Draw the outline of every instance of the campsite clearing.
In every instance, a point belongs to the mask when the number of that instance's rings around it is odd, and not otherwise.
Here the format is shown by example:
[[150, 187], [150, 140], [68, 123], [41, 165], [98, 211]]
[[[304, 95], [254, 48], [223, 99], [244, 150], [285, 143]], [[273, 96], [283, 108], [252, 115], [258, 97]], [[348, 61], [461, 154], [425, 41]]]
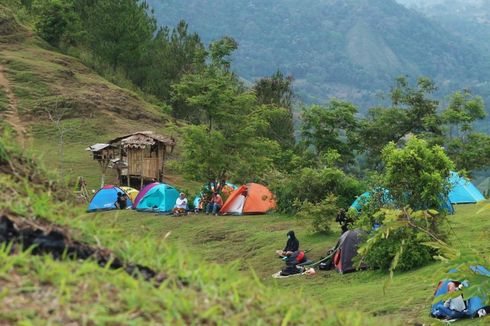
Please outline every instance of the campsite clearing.
[[[396, 319], [414, 323], [425, 323], [433, 321], [428, 315], [434, 289], [438, 281], [449, 267], [441, 263], [435, 263], [413, 271], [395, 274], [392, 284], [384, 289], [389, 277], [385, 274], [375, 271], [367, 271], [343, 275], [331, 271], [325, 272], [321, 271], [314, 276], [301, 276], [293, 278], [276, 280], [270, 276], [283, 267], [283, 261], [274, 257], [274, 249], [281, 249], [286, 240], [286, 231], [294, 229], [303, 249], [312, 249], [307, 255], [312, 259], [317, 259], [336, 243], [340, 231], [338, 227], [333, 227], [336, 233], [328, 235], [308, 233], [309, 223], [288, 217], [277, 215], [219, 217], [200, 215], [194, 215], [177, 218], [149, 213], [140, 213], [128, 210], [106, 212], [97, 215], [87, 214], [82, 217], [84, 223], [92, 224], [102, 232], [107, 232], [104, 238], [110, 240], [112, 248], [122, 252], [127, 250], [129, 244], [144, 240], [156, 243], [167, 241], [182, 248], [182, 255], [198, 256], [209, 262], [222, 264], [229, 263], [237, 264], [239, 269], [246, 273], [251, 273], [251, 267], [265, 285], [283, 289], [287, 293], [297, 293], [298, 289], [305, 295], [330, 305], [361, 310], [381, 318]], [[482, 209], [489, 201], [474, 205], [456, 205], [456, 215], [448, 217], [451, 245], [459, 249], [465, 254], [489, 255], [490, 249], [489, 235], [490, 223], [490, 209]], [[139, 261], [151, 264], [151, 258], [143, 255]], [[160, 252], [154, 252], [156, 256], [165, 255]], [[115, 239], [125, 239], [124, 243]]]

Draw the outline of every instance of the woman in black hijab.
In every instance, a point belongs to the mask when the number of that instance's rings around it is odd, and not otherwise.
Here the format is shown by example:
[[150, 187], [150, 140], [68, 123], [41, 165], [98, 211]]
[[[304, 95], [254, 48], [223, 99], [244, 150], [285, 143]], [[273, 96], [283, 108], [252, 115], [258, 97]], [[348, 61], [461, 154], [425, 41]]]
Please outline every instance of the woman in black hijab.
[[295, 235], [294, 231], [290, 230], [287, 234], [288, 239], [285, 248], [282, 250], [277, 250], [276, 253], [279, 257], [282, 257], [289, 256], [294, 252], [299, 250], [299, 242]]

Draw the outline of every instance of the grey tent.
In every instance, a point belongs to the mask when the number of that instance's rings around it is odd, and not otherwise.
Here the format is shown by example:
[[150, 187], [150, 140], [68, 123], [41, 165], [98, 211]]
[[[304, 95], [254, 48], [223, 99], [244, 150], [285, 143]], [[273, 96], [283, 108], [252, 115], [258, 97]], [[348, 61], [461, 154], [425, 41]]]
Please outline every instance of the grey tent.
[[[333, 258], [333, 265], [337, 271], [342, 274], [352, 272], [356, 270], [354, 264], [353, 259], [357, 254], [357, 250], [359, 246], [364, 240], [366, 235], [364, 231], [358, 229], [356, 230], [349, 230], [342, 234], [335, 248], [335, 252]], [[361, 269], [366, 268], [365, 264], [360, 266]]]

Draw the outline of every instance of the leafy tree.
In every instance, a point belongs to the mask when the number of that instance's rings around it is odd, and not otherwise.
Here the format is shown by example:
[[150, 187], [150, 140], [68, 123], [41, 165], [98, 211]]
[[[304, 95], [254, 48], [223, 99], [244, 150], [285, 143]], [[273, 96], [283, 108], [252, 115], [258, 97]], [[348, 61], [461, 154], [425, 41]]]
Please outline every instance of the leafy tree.
[[454, 93], [447, 108], [442, 113], [442, 119], [448, 126], [448, 137], [446, 141], [446, 147], [449, 155], [454, 161], [458, 169], [471, 170], [488, 166], [490, 163], [490, 136], [480, 133], [473, 132], [473, 123], [477, 120], [482, 120], [486, 116], [484, 103], [482, 98], [478, 96], [472, 96], [468, 90]]
[[469, 133], [473, 131], [473, 124], [476, 120], [480, 120], [484, 119], [486, 115], [484, 102], [482, 98], [478, 96], [472, 97], [470, 92], [467, 89], [462, 92], [455, 92], [452, 96], [449, 105], [442, 113], [442, 120], [449, 125], [449, 137], [450, 139], [458, 135], [464, 138]]
[[385, 188], [389, 189], [391, 195], [399, 207], [410, 206], [413, 210], [422, 209], [440, 209], [443, 200], [447, 197], [450, 190], [450, 184], [448, 180], [450, 173], [454, 168], [454, 164], [445, 153], [443, 148], [437, 145], [430, 147], [427, 141], [413, 137], [407, 141], [405, 146], [398, 149], [394, 143], [389, 144], [382, 150], [382, 157], [385, 165], [384, 178], [384, 184]]
[[396, 79], [395, 86], [391, 92], [391, 98], [393, 107], [405, 108], [407, 111], [407, 119], [404, 128], [406, 133], [410, 132], [414, 134], [421, 134], [428, 133], [441, 134], [440, 123], [436, 117], [437, 110], [439, 102], [428, 97], [435, 92], [437, 88], [434, 82], [428, 78], [422, 77], [418, 79], [416, 87], [411, 87], [406, 77], [401, 76]]
[[398, 142], [405, 134], [405, 130], [402, 126], [406, 125], [408, 118], [405, 110], [400, 108], [385, 108], [380, 107], [376, 108], [373, 108], [368, 111], [367, 117], [360, 122], [359, 138], [363, 145], [364, 151], [367, 152], [371, 167], [379, 170], [381, 161], [380, 156], [382, 148], [390, 142]]
[[354, 151], [357, 147], [357, 140], [358, 122], [355, 116], [357, 112], [357, 108], [350, 103], [338, 100], [332, 100], [327, 107], [315, 105], [308, 108], [304, 109], [301, 116], [302, 120], [301, 134], [305, 143], [315, 149], [318, 156], [330, 150], [336, 150], [341, 156], [341, 162], [345, 164], [351, 161], [354, 157]]
[[[413, 137], [406, 142], [405, 147], [399, 148], [392, 142], [383, 149], [382, 153], [385, 169], [383, 176], [383, 187], [389, 190], [393, 202], [389, 206], [374, 204], [378, 211], [366, 210], [361, 212], [357, 225], [362, 227], [370, 232], [369, 240], [359, 249], [360, 257], [373, 268], [379, 268], [392, 271], [396, 269], [407, 270], [428, 263], [446, 245], [443, 241], [445, 235], [439, 226], [443, 223], [445, 212], [440, 209], [442, 201], [446, 198], [451, 186], [448, 181], [449, 173], [455, 166], [440, 146], [431, 146], [424, 140]], [[376, 231], [372, 230], [373, 225], [364, 221], [375, 221], [381, 225]]]
[[293, 78], [292, 76], [285, 76], [278, 70], [276, 73], [269, 77], [262, 78], [257, 81], [253, 87], [255, 93], [259, 104], [267, 105], [273, 108], [282, 108], [281, 116], [271, 116], [269, 120], [270, 127], [267, 137], [276, 140], [281, 144], [283, 148], [291, 148], [294, 144], [293, 105], [294, 93], [292, 88]]
[[437, 88], [432, 80], [424, 77], [419, 78], [415, 87], [411, 86], [406, 77], [400, 77], [395, 80], [395, 85], [392, 89], [389, 95], [391, 99], [392, 103], [391, 107], [385, 108], [379, 107], [370, 109], [366, 118], [360, 122], [360, 140], [364, 146], [363, 147], [369, 156], [370, 167], [381, 169], [381, 149], [391, 141], [397, 143], [412, 135], [416, 135], [433, 143], [442, 143], [443, 132], [441, 127], [442, 123], [437, 111], [439, 102], [430, 98]]
[[237, 130], [235, 137], [226, 137], [223, 132], [216, 130], [209, 131], [204, 125], [186, 127], [183, 131], [184, 142], [183, 143], [181, 163], [179, 163], [181, 171], [190, 179], [201, 181], [226, 179], [230, 178], [238, 182], [243, 182], [257, 180], [264, 180], [273, 167], [273, 160], [275, 153], [280, 149], [276, 142], [263, 138], [255, 136], [253, 132], [256, 128], [251, 124], [243, 126], [243, 130]]
[[144, 55], [143, 59], [144, 63], [139, 70], [139, 74], [135, 78], [135, 83], [139, 85], [146, 91], [154, 95], [163, 100], [170, 100], [171, 96], [171, 86], [179, 82], [182, 76], [186, 74], [196, 73], [204, 68], [206, 54], [206, 50], [200, 39], [198, 34], [188, 32], [188, 25], [182, 20], [171, 32], [166, 26], [159, 29], [154, 39], [152, 40], [148, 50]]
[[460, 137], [455, 137], [449, 140], [446, 146], [448, 154], [453, 160], [455, 163], [457, 168], [461, 170], [471, 171], [476, 169], [490, 167], [490, 136], [482, 133], [469, 133], [464, 138]]
[[71, 1], [51, 0], [47, 0], [43, 1], [38, 1], [33, 5], [38, 17], [36, 24], [36, 29], [41, 37], [53, 46], [58, 47], [62, 44], [69, 45], [73, 45], [77, 40], [81, 33], [81, 28], [79, 18], [74, 10], [74, 6]]
[[141, 2], [136, 0], [119, 0], [115, 1], [103, 0], [97, 0], [85, 7], [86, 20], [84, 20], [84, 27], [88, 33], [89, 41], [89, 45], [94, 54], [108, 64], [114, 71], [120, 66], [125, 69], [128, 74], [140, 64], [144, 53], [147, 51], [156, 30], [156, 20], [148, 15], [149, 8], [145, 1]]
[[216, 67], [227, 70], [230, 68], [231, 62], [230, 55], [238, 48], [238, 44], [232, 37], [226, 36], [211, 43], [209, 47], [209, 51], [211, 60], [213, 66]]

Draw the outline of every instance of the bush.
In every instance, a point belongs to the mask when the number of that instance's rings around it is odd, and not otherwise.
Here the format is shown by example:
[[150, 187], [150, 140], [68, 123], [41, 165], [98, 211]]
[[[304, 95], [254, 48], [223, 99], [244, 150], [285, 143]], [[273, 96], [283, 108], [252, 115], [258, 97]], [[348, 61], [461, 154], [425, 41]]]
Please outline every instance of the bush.
[[310, 219], [311, 221], [312, 232], [327, 233], [332, 232], [330, 227], [335, 218], [338, 211], [337, 202], [337, 197], [331, 194], [330, 193], [327, 197], [320, 202], [315, 204], [308, 201], [301, 202], [298, 200], [295, 201], [294, 206], [298, 208], [297, 217], [301, 220], [305, 220]]
[[[388, 144], [382, 151], [385, 168], [383, 175], [383, 183], [380, 188], [390, 189], [390, 203], [383, 202], [383, 192], [374, 193], [370, 201], [366, 204], [358, 218], [356, 225], [370, 232], [370, 239], [358, 250], [365, 262], [373, 268], [380, 268], [384, 270], [406, 270], [423, 265], [433, 260], [435, 255], [440, 253], [440, 248], [445, 246], [444, 240], [445, 236], [440, 227], [444, 220], [445, 214], [444, 210], [440, 212], [433, 210], [441, 208], [441, 200], [448, 197], [449, 185], [447, 179], [453, 164], [444, 152], [442, 148], [437, 146], [431, 147], [425, 141], [412, 137], [403, 148], [396, 147], [393, 143]], [[374, 224], [381, 224], [378, 230], [373, 231]]]
[[338, 207], [349, 207], [356, 195], [362, 192], [363, 188], [362, 183], [347, 175], [340, 169], [333, 167], [313, 168], [307, 167], [296, 170], [290, 174], [279, 173], [271, 179], [270, 187], [277, 199], [279, 211], [288, 214], [293, 214], [297, 213], [300, 206], [294, 204], [295, 201], [304, 202], [308, 202], [314, 205], [318, 204], [327, 198], [330, 193], [337, 197], [337, 203]]
[[380, 240], [367, 254], [363, 260], [370, 268], [379, 269], [386, 271], [390, 270], [393, 261], [399, 252], [398, 261], [396, 267], [397, 270], [404, 271], [412, 269], [426, 264], [431, 261], [433, 256], [436, 252], [435, 249], [420, 244], [422, 242], [431, 240], [427, 236], [418, 233], [412, 228], [401, 228], [387, 237]]

